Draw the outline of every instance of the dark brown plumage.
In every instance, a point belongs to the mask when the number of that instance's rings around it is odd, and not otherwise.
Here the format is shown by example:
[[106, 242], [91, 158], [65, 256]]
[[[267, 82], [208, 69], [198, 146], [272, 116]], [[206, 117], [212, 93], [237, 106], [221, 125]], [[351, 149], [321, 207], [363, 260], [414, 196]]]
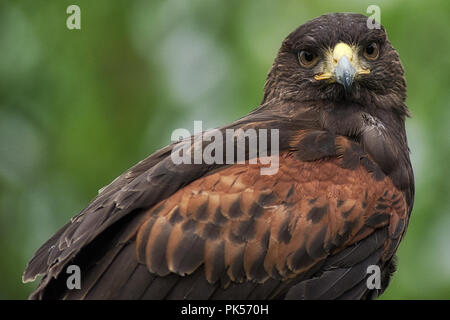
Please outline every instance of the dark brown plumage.
[[[365, 16], [354, 14], [330, 14], [315, 19], [298, 28], [285, 39], [267, 78], [262, 104], [255, 111], [235, 122], [219, 129], [222, 133], [229, 128], [279, 129], [280, 139], [279, 171], [274, 175], [260, 176], [260, 164], [173, 164], [170, 154], [176, 143], [158, 151], [126, 172], [101, 191], [89, 206], [62, 228], [37, 251], [25, 270], [24, 281], [30, 281], [43, 274], [42, 281], [30, 298], [71, 299], [344, 299], [375, 298], [384, 290], [394, 269], [394, 254], [406, 229], [413, 204], [414, 184], [404, 124], [408, 111], [405, 105], [406, 89], [402, 66], [383, 29], [368, 29]], [[78, 264], [83, 272], [81, 290], [67, 290], [65, 267], [70, 264]], [[368, 265], [378, 265], [382, 271], [382, 288], [371, 290], [366, 285]]]

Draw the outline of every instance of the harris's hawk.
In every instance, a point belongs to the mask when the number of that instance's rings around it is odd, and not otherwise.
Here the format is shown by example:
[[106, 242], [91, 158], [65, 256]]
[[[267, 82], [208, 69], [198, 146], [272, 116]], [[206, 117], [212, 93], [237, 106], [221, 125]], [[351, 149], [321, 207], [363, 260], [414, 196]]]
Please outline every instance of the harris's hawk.
[[[127, 171], [102, 190], [86, 208], [58, 231], [37, 251], [25, 270], [23, 281], [31, 281], [43, 274], [41, 282], [30, 298], [37, 299], [360, 299], [376, 297], [384, 291], [395, 268], [395, 253], [407, 227], [414, 199], [414, 183], [404, 122], [409, 110], [405, 107], [406, 87], [403, 67], [383, 28], [368, 28], [366, 15], [336, 13], [321, 16], [299, 27], [284, 40], [267, 78], [262, 104], [248, 115], [218, 130], [223, 133], [228, 129], [277, 129], [279, 133], [279, 169], [272, 175], [261, 175], [262, 162], [250, 162], [259, 153], [247, 152], [244, 163], [174, 163], [171, 154], [181, 142], [174, 143], [156, 152]], [[66, 285], [68, 265], [78, 265], [81, 271], [81, 289], [69, 290]], [[369, 266], [377, 266], [380, 271], [380, 287], [370, 287], [367, 282]]]

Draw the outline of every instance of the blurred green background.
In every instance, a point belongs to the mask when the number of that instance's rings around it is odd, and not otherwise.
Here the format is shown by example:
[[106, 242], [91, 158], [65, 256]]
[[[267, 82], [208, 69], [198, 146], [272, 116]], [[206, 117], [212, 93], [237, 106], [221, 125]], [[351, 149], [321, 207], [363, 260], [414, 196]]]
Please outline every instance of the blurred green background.
[[[1, 0], [0, 7], [0, 299], [25, 299], [36, 284], [21, 284], [21, 276], [27, 262], [37, 248], [93, 198], [99, 189], [135, 163], [169, 142], [171, 133], [175, 128], [193, 129], [193, 120], [204, 120], [204, 129], [225, 124], [247, 113], [260, 103], [265, 78], [283, 38], [299, 25], [321, 14], [338, 11], [365, 13], [370, 3], [381, 7], [381, 21], [405, 66], [408, 85], [408, 105], [413, 114], [407, 126], [417, 184], [415, 205], [407, 234], [400, 247], [398, 271], [383, 299], [450, 299], [450, 133], [448, 122], [450, 118], [450, 1], [320, 1], [216, 0], [106, 1], [9, 1]], [[81, 6], [81, 30], [68, 30], [66, 9], [71, 3]]]

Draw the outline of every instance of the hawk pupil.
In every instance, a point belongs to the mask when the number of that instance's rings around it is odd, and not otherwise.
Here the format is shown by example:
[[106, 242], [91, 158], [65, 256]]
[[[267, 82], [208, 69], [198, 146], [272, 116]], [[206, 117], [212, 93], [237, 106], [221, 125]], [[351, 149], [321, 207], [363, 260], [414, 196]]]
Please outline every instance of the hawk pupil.
[[298, 59], [301, 65], [302, 66], [308, 68], [312, 67], [317, 61], [318, 59], [317, 55], [309, 51], [303, 50], [301, 51], [300, 51], [298, 55]]
[[370, 44], [370, 45], [366, 47], [366, 53], [370, 55], [372, 55], [374, 52], [375, 48], [375, 44], [373, 43]]

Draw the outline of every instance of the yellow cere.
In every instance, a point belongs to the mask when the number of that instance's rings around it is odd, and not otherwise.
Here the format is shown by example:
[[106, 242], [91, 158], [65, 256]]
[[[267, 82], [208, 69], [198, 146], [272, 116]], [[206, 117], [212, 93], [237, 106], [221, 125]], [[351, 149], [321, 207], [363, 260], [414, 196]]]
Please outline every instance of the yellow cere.
[[353, 60], [353, 52], [354, 50], [347, 44], [340, 42], [334, 48], [332, 52], [333, 52], [333, 56], [332, 54], [334, 64], [337, 64], [341, 57], [345, 55], [349, 60], [351, 63]]
[[356, 75], [365, 75], [370, 73], [370, 69], [364, 69], [361, 65], [358, 57], [357, 50], [358, 50], [356, 46], [341, 42], [336, 44], [334, 48], [326, 53], [325, 58], [324, 68], [323, 72], [314, 76], [315, 80], [330, 80], [334, 81], [334, 73], [337, 65], [339, 61], [343, 56], [347, 56], [347, 57], [355, 69], [356, 71]]

